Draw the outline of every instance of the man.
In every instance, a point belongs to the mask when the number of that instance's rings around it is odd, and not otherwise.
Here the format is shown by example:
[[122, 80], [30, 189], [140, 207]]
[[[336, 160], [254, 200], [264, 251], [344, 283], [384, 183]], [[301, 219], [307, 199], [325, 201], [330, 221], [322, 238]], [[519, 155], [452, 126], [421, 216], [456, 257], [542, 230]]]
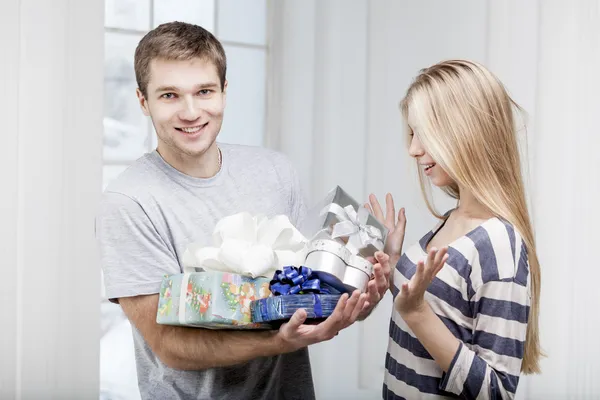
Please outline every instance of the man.
[[374, 279], [369, 283], [369, 293], [342, 297], [333, 315], [319, 325], [305, 325], [306, 313], [301, 309], [277, 331], [224, 331], [157, 325], [156, 320], [159, 287], [163, 276], [182, 272], [181, 263], [184, 250], [189, 243], [203, 241], [209, 246], [216, 222], [223, 217], [242, 211], [270, 216], [285, 213], [293, 223], [298, 223], [305, 211], [295, 171], [285, 157], [271, 150], [245, 146], [217, 144], [216, 139], [221, 127], [226, 100], [226, 58], [222, 46], [214, 36], [199, 26], [176, 22], [159, 26], [140, 41], [135, 54], [135, 69], [138, 86], [137, 94], [143, 113], [151, 118], [158, 136], [157, 150], [143, 156], [111, 183], [105, 192], [97, 222], [97, 232], [107, 296], [111, 301], [118, 302], [132, 323], [141, 396], [145, 399], [312, 399], [314, 392], [307, 346], [330, 339], [357, 319], [365, 317], [385, 293], [389, 271], [387, 256], [380, 254], [381, 266], [377, 266]]

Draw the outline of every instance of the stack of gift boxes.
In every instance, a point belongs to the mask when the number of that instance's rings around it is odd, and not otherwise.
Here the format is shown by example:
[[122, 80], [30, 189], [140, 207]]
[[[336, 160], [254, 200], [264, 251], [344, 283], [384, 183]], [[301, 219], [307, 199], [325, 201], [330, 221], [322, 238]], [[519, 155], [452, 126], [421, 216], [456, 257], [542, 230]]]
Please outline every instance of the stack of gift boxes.
[[158, 324], [175, 325], [215, 329], [274, 329], [287, 320], [300, 308], [306, 310], [309, 320], [323, 320], [332, 313], [341, 295], [356, 290], [365, 291], [373, 269], [372, 258], [377, 250], [382, 250], [388, 230], [339, 186], [331, 190], [325, 198], [311, 210], [300, 226], [294, 228], [285, 217], [277, 216], [270, 220], [259, 216], [252, 218], [245, 213], [228, 218], [231, 239], [224, 238], [222, 224], [218, 224], [215, 233], [215, 247], [209, 248], [191, 244], [184, 258], [184, 273], [164, 277], [160, 292], [157, 319]]

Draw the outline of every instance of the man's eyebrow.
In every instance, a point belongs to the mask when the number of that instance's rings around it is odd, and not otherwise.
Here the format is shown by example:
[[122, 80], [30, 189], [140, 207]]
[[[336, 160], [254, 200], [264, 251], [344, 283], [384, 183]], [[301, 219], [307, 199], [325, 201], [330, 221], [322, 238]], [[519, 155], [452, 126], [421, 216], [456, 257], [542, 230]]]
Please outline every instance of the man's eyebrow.
[[176, 91], [180, 90], [176, 87], [174, 86], [160, 86], [154, 91], [157, 92], [167, 92]]
[[[177, 92], [181, 90], [178, 87], [170, 85], [165, 85], [167, 86], [161, 86], [156, 89], [155, 92]], [[218, 87], [218, 84], [214, 82], [208, 82], [206, 83], [200, 84], [195, 86], [194, 88], [195, 90], [199, 90]]]

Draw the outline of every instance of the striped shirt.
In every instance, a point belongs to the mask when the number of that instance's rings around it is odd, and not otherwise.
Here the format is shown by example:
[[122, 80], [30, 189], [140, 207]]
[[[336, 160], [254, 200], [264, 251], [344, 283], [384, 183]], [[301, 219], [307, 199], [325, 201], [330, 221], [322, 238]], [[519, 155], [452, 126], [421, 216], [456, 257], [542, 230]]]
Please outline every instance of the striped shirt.
[[[388, 350], [386, 355], [383, 399], [436, 399], [453, 398], [476, 399], [512, 399], [516, 391], [522, 362], [530, 302], [530, 288], [529, 267], [526, 247], [521, 237], [511, 224], [493, 217], [449, 245], [447, 261], [425, 293], [425, 299], [446, 326], [461, 342], [446, 373], [439, 367], [394, 308], [390, 322]], [[441, 227], [443, 222], [402, 255], [394, 271], [392, 291], [395, 299], [402, 284], [414, 275], [418, 261], [426, 258], [427, 243]]]

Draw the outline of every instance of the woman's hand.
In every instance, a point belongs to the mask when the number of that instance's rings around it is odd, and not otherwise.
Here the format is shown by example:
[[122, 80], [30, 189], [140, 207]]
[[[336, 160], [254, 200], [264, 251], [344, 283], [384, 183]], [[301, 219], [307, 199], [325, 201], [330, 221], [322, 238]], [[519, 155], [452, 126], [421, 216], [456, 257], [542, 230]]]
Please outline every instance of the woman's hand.
[[444, 265], [448, 257], [447, 252], [447, 246], [439, 250], [432, 248], [429, 252], [426, 262], [420, 260], [417, 264], [415, 273], [409, 281], [402, 284], [400, 292], [396, 297], [394, 305], [395, 308], [405, 320], [409, 320], [422, 313], [428, 305], [424, 298], [424, 293], [435, 277]]
[[394, 269], [402, 253], [402, 248], [405, 235], [406, 220], [404, 208], [401, 208], [396, 218], [395, 206], [392, 195], [388, 193], [386, 196], [386, 214], [384, 215], [381, 207], [375, 195], [371, 194], [369, 197], [370, 204], [364, 204], [371, 212], [388, 230], [384, 251], [390, 258], [390, 267]]

